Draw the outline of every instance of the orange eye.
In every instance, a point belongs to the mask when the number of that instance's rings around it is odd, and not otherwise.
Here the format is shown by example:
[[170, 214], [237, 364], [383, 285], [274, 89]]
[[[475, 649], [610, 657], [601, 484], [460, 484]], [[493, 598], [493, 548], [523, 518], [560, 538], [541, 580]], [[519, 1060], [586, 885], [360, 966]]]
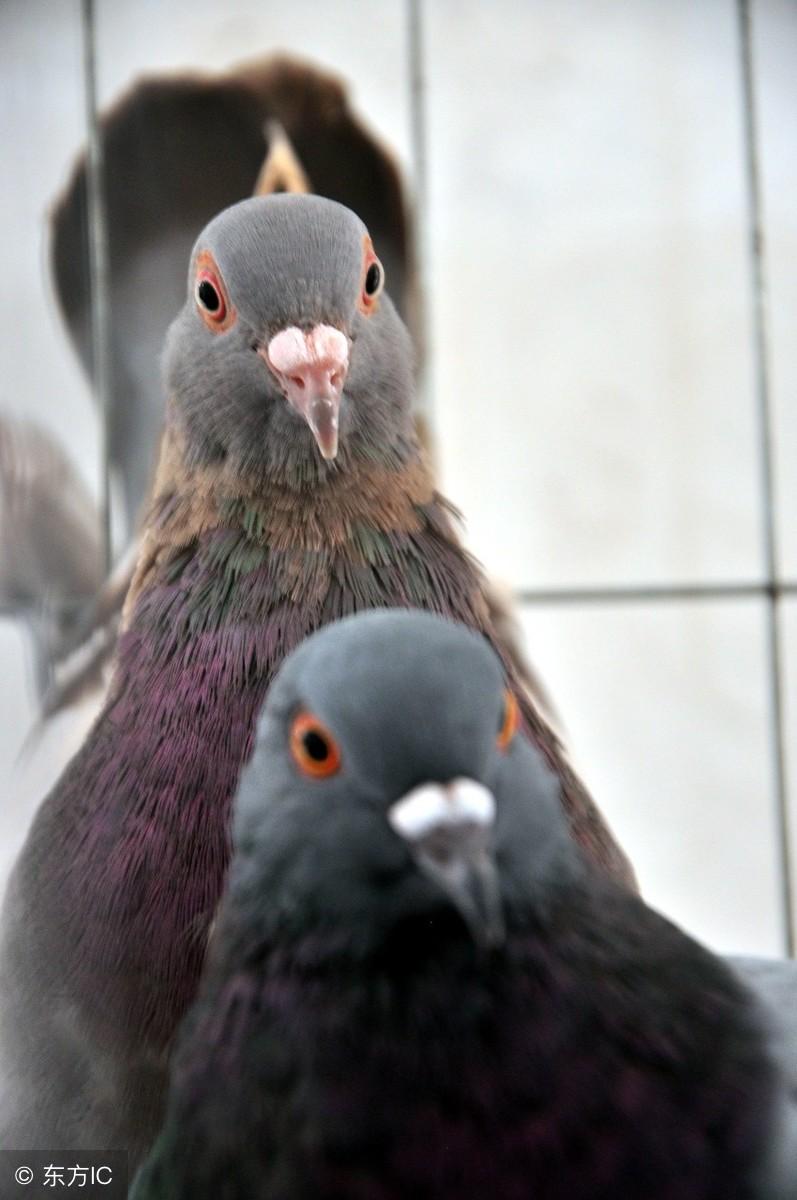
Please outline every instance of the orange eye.
[[497, 736], [497, 744], [500, 750], [504, 750], [510, 745], [519, 727], [519, 710], [517, 700], [513, 692], [507, 689], [504, 695], [504, 703], [499, 730]]
[[384, 269], [375, 254], [370, 239], [366, 238], [364, 243], [365, 251], [361, 291], [359, 302], [360, 311], [368, 315], [376, 308], [376, 304], [384, 285], [385, 276]]
[[223, 332], [235, 322], [236, 313], [228, 301], [221, 277], [212, 255], [209, 251], [203, 251], [198, 257], [194, 293], [198, 311], [206, 325], [214, 332]]
[[335, 774], [340, 768], [341, 759], [339, 747], [329, 731], [316, 717], [308, 713], [300, 713], [294, 718], [290, 733], [290, 749], [295, 762], [303, 774], [316, 778], [323, 778]]

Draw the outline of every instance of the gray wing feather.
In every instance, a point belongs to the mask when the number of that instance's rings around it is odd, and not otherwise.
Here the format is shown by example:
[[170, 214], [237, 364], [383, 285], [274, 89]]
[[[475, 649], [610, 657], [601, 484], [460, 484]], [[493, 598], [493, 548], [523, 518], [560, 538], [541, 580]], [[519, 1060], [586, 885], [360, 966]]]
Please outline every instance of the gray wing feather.
[[797, 1103], [797, 961], [735, 956], [728, 959], [729, 963], [741, 976], [758, 997], [770, 1018], [771, 1035], [773, 1052], [786, 1078], [794, 1098]]
[[40, 693], [49, 681], [52, 664], [59, 654], [62, 643], [79, 622], [101, 583], [102, 565], [98, 512], [79, 474], [54, 439], [36, 424], [0, 414], [0, 612], [23, 621], [32, 643], [37, 681]]
[[757, 997], [767, 1020], [772, 1056], [782, 1074], [781, 1089], [773, 1122], [773, 1134], [769, 1157], [763, 1169], [759, 1190], [760, 1200], [797, 1200], [797, 961], [746, 957], [730, 957], [727, 961]]

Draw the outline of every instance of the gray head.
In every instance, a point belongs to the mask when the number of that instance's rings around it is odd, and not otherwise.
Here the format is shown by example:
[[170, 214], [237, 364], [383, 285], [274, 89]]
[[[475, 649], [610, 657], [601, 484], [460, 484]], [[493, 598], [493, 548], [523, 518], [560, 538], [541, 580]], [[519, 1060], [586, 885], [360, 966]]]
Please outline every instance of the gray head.
[[578, 867], [558, 797], [558, 784], [517, 729], [517, 706], [507, 686], [499, 660], [483, 638], [464, 627], [426, 613], [383, 609], [349, 618], [315, 633], [287, 660], [272, 687], [258, 727], [255, 752], [242, 777], [238, 795], [230, 907], [265, 939], [298, 937], [324, 930], [324, 946], [339, 945], [355, 956], [379, 948], [401, 925], [447, 921], [482, 945], [501, 944], [506, 921], [540, 902], [551, 879]]
[[246, 473], [283, 479], [287, 483], [315, 480], [356, 458], [391, 458], [407, 447], [412, 389], [412, 353], [409, 336], [384, 290], [384, 273], [364, 224], [345, 206], [313, 195], [278, 195], [248, 199], [223, 211], [200, 234], [191, 257], [186, 304], [168, 333], [164, 369], [174, 418], [185, 433], [189, 459], [198, 464], [224, 461]]

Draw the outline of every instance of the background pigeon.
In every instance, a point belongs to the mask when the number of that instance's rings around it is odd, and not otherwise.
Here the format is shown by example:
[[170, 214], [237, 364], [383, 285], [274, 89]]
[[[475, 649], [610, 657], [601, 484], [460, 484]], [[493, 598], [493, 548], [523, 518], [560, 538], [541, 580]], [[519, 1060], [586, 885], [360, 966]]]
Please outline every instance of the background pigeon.
[[797, 1160], [786, 1157], [785, 1137], [797, 1131], [797, 1109], [769, 1052], [763, 1014], [725, 964], [585, 862], [567, 833], [555, 779], [517, 729], [500, 662], [480, 637], [428, 614], [382, 612], [356, 617], [315, 634], [286, 663], [270, 693], [237, 801], [236, 851], [203, 988], [179, 1041], [166, 1124], [133, 1190], [134, 1200], [327, 1198], [460, 1200], [463, 1195], [540, 1200], [727, 1200], [797, 1196]]
[[79, 635], [102, 583], [103, 562], [96, 508], [81, 479], [53, 437], [36, 424], [0, 414], [0, 614], [18, 617], [27, 625], [37, 691], [44, 695], [52, 681], [52, 658]]
[[[159, 1117], [168, 1051], [175, 1026], [194, 994], [229, 856], [229, 806], [266, 688], [285, 655], [318, 626], [363, 608], [401, 606], [431, 609], [493, 637], [481, 575], [458, 541], [446, 502], [436, 493], [410, 418], [413, 376], [409, 337], [383, 289], [384, 271], [364, 225], [346, 208], [316, 196], [280, 196], [244, 201], [216, 217], [200, 236], [191, 259], [187, 300], [169, 335], [164, 362], [170, 399], [158, 470], [109, 698], [88, 739], [37, 815], [8, 890], [2, 971], [8, 985], [3, 1017], [6, 1077], [12, 1079], [3, 1144], [128, 1148], [134, 1157], [145, 1148]], [[562, 797], [574, 835], [609, 873], [631, 883], [631, 869], [543, 719], [519, 690], [523, 720], [562, 782]]]
[[[770, 1023], [774, 1045], [774, 1052], [786, 1076], [794, 1099], [797, 1104], [797, 997], [797, 960], [790, 959], [780, 960], [756, 957], [741, 957], [731, 956], [728, 961], [757, 993], [771, 1018]], [[797, 1148], [795, 1148], [795, 1164], [797, 1164]]]

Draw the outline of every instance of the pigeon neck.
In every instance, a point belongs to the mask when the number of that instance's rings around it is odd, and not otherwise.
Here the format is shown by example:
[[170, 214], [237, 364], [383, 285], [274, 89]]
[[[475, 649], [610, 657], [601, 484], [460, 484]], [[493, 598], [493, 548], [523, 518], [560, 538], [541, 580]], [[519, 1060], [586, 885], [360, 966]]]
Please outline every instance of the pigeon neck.
[[416, 441], [408, 445], [406, 458], [391, 464], [358, 462], [349, 469], [337, 471], [301, 494], [268, 479], [243, 475], [225, 463], [210, 467], [189, 464], [180, 432], [168, 428], [164, 436], [138, 563], [125, 605], [124, 620], [125, 625], [137, 597], [153, 578], [158, 564], [219, 530], [237, 531], [253, 544], [273, 549], [317, 552], [356, 544], [372, 535], [418, 534], [423, 523], [419, 510], [437, 500], [430, 469]]

